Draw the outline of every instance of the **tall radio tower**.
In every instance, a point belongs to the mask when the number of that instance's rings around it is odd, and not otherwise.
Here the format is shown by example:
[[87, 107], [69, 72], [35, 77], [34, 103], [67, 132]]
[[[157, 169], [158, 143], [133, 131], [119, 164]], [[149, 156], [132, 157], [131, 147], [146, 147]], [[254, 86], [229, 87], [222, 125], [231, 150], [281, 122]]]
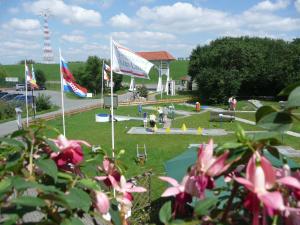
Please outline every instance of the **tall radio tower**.
[[46, 64], [50, 64], [54, 63], [54, 58], [52, 49], [51, 45], [50, 32], [48, 24], [48, 19], [51, 14], [49, 9], [44, 9], [41, 13], [40, 15], [43, 17], [44, 21], [43, 34], [44, 32], [44, 39], [43, 56], [43, 62]]

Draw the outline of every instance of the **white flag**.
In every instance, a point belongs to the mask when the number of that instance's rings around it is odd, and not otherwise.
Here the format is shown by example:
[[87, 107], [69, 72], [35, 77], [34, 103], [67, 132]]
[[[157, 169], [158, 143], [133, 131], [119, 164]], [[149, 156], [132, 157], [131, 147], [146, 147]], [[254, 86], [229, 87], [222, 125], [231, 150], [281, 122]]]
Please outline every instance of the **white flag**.
[[113, 69], [112, 67], [113, 72], [119, 73], [120, 74], [127, 75], [135, 77], [149, 79], [148, 75], [150, 70], [153, 65], [152, 63], [128, 49], [120, 45], [114, 41], [112, 41], [113, 59], [112, 57], [113, 63]]

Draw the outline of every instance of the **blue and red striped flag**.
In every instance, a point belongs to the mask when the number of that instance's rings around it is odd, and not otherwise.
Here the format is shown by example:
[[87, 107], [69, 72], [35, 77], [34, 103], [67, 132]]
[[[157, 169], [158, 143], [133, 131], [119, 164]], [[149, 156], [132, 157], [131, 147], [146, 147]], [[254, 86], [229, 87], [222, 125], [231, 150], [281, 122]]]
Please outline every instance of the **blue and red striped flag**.
[[64, 91], [67, 92], [72, 92], [78, 96], [81, 97], [87, 97], [87, 89], [83, 87], [76, 83], [75, 79], [70, 70], [69, 71], [68, 66], [67, 64], [61, 56], [61, 66], [60, 70], [62, 74], [63, 78]]

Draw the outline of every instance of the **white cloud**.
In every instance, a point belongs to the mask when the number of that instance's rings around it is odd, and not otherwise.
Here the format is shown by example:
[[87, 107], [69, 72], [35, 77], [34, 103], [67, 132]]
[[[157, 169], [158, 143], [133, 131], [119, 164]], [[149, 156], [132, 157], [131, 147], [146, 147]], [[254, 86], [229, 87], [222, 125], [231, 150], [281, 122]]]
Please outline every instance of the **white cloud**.
[[131, 19], [125, 14], [124, 13], [120, 13], [120, 14], [114, 16], [110, 19], [110, 23], [113, 27], [124, 28], [128, 28], [132, 27], [137, 26], [137, 23]]
[[8, 23], [4, 24], [3, 23], [3, 28], [7, 29], [16, 30], [21, 30], [26, 31], [35, 30], [40, 28], [40, 22], [38, 20], [32, 19], [24, 19], [12, 18]]
[[282, 32], [299, 30], [300, 28], [300, 18], [283, 17], [270, 13], [259, 12], [255, 12], [251, 10], [247, 11], [245, 11], [241, 16], [241, 21], [243, 21], [242, 26], [245, 29], [249, 29], [255, 31], [265, 31]]
[[294, 6], [295, 5], [297, 11], [300, 12], [300, 0], [295, 0]]
[[64, 35], [63, 34], [62, 39], [68, 42], [77, 43], [84, 43], [86, 40], [84, 36], [80, 35]]
[[29, 2], [23, 4], [24, 8], [37, 15], [39, 15], [43, 9], [49, 9], [51, 14], [56, 17], [60, 18], [66, 24], [76, 24], [78, 23], [83, 24], [86, 26], [97, 26], [101, 25], [101, 14], [95, 10], [82, 8], [82, 7], [74, 5], [68, 5], [63, 2], [65, 1], [59, 0], [38, 0], [33, 3]]
[[112, 35], [117, 41], [119, 41], [124, 44], [128, 43], [132, 45], [132, 40], [134, 40], [134, 44], [136, 45], [140, 45], [143, 43], [147, 45], [149, 44], [158, 43], [165, 43], [167, 42], [176, 40], [176, 38], [173, 34], [158, 32], [144, 31], [140, 31], [142, 32], [136, 31], [138, 32], [113, 32]]
[[[299, 30], [300, 26], [300, 18], [286, 17], [276, 15], [273, 11], [286, 8], [290, 2], [289, 0], [279, 0], [273, 3], [268, 0], [266, 0], [239, 14], [232, 14], [222, 11], [193, 6], [192, 4], [188, 3], [178, 2], [172, 5], [164, 5], [151, 8], [143, 6], [137, 12], [137, 18], [147, 25], [148, 30], [165, 31], [182, 35], [182, 32], [187, 33], [197, 32], [198, 33], [205, 32], [205, 34], [213, 34], [217, 36], [223, 35], [225, 33], [241, 31], [241, 35], [246, 31], [254, 34], [257, 33], [262, 33], [262, 31], [266, 31], [276, 33]], [[300, 9], [300, 0], [296, 0], [299, 1], [299, 11]]]
[[222, 11], [215, 10], [198, 7], [194, 7], [193, 5], [189, 3], [178, 2], [172, 5], [167, 5], [155, 7], [154, 8], [142, 7], [137, 11], [137, 16], [142, 19], [147, 23], [149, 23], [150, 28], [158, 30], [163, 30], [181, 33], [182, 32], [213, 31], [217, 30], [221, 30], [232, 29], [238, 26], [238, 21], [233, 18], [229, 14]]
[[22, 50], [39, 49], [40, 47], [40, 45], [34, 42], [21, 40], [18, 39], [14, 40], [2, 42], [1, 47], [9, 51], [10, 50]]
[[269, 0], [265, 0], [265, 1], [260, 2], [253, 7], [252, 6], [251, 10], [256, 11], [275, 11], [277, 10], [284, 9], [290, 4], [290, 0], [278, 0], [274, 2], [273, 2]]

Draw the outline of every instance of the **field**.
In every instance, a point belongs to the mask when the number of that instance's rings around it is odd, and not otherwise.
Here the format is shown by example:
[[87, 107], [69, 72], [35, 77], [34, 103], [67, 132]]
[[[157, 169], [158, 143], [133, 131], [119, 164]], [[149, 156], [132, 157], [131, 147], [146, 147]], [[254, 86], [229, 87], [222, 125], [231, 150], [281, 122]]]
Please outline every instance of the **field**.
[[[157, 199], [161, 194], [165, 186], [164, 182], [158, 181], [157, 176], [164, 175], [164, 162], [176, 156], [186, 150], [189, 144], [207, 142], [210, 137], [206, 136], [190, 135], [135, 135], [127, 134], [127, 131], [134, 126], [143, 126], [142, 121], [129, 121], [125, 122], [115, 122], [115, 145], [117, 151], [125, 149], [126, 153], [122, 159], [128, 167], [127, 177], [136, 175], [151, 169], [154, 173], [152, 188], [153, 186], [152, 199]], [[111, 145], [111, 123], [95, 123], [95, 113], [109, 112], [106, 110], [98, 109], [66, 117], [66, 134], [69, 139], [80, 139], [85, 140], [95, 145], [100, 145], [105, 150], [110, 153]], [[188, 128], [222, 128], [231, 131], [235, 131], [238, 122], [227, 123], [209, 122], [209, 112], [184, 118], [177, 117], [172, 123], [172, 127], [181, 127], [184, 122]], [[146, 144], [149, 159], [143, 167], [135, 163], [136, 149], [137, 144], [142, 145]], [[126, 115], [137, 116], [137, 106], [120, 107], [114, 112], [118, 115]], [[300, 149], [300, 144], [295, 137], [284, 135], [279, 139], [283, 138], [284, 144], [292, 146], [296, 149]], [[230, 141], [235, 140], [234, 134], [230, 134], [226, 136], [213, 137], [215, 143], [220, 144]], [[61, 119], [48, 121], [48, 124], [61, 130]], [[246, 130], [263, 130], [258, 127], [241, 123], [240, 125]], [[251, 118], [254, 113], [245, 116]]]
[[[43, 71], [45, 73], [47, 81], [58, 81], [60, 80], [59, 69], [59, 64], [35, 64], [34, 66], [35, 70], [39, 69]], [[170, 65], [170, 74], [171, 78], [176, 80], [183, 76], [187, 75], [188, 65], [188, 61], [173, 61]], [[10, 78], [11, 77], [19, 77], [21, 80], [24, 76], [24, 65], [0, 65], [0, 67], [4, 69]], [[156, 69], [152, 68], [150, 72], [150, 80], [141, 79], [137, 79], [135, 83], [156, 83], [158, 79], [158, 73]], [[80, 63], [68, 63], [69, 69], [73, 72], [79, 68], [85, 66], [84, 62]], [[130, 83], [130, 77], [126, 76], [124, 76], [123, 81], [129, 83]], [[162, 78], [165, 79], [165, 76]]]

